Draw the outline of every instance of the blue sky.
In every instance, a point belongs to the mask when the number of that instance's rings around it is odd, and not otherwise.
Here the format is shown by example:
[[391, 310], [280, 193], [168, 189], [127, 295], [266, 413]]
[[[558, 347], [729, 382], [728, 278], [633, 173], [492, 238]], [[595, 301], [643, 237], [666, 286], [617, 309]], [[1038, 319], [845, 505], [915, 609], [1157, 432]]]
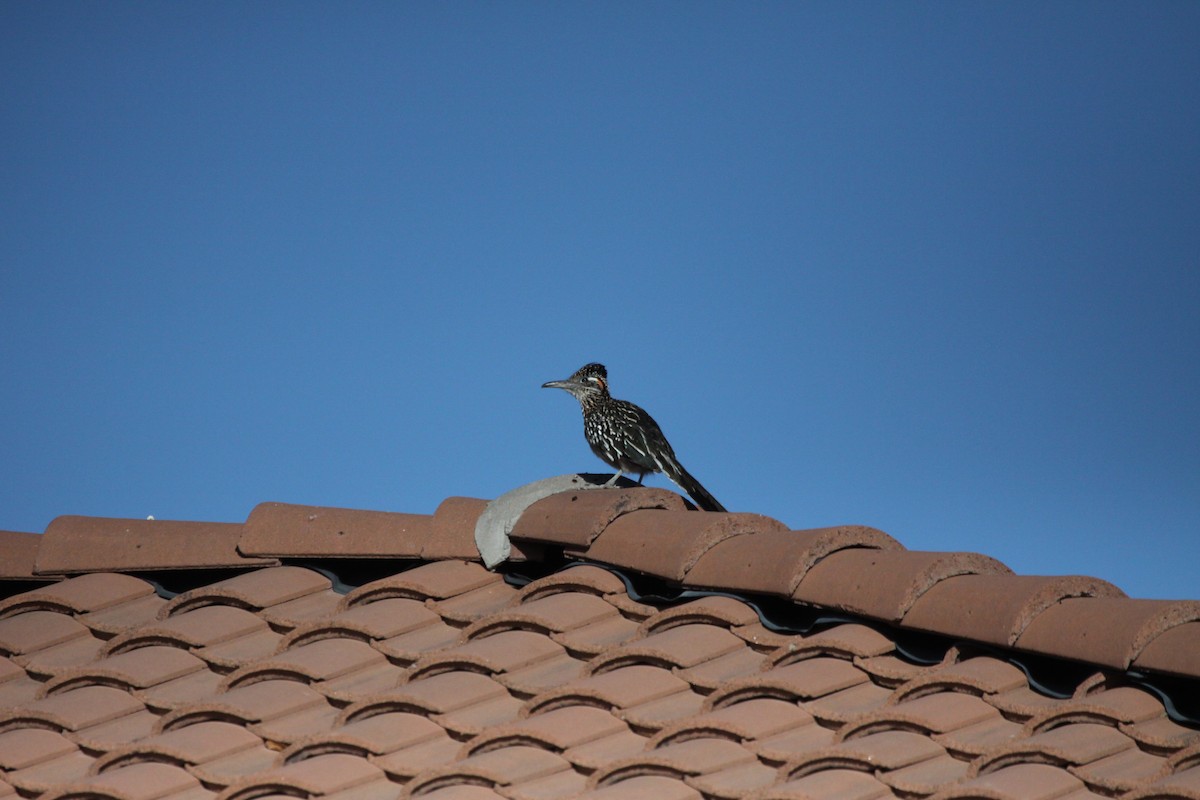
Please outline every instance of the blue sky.
[[661, 423], [682, 461], [728, 508], [769, 514], [798, 529], [846, 523], [876, 525], [912, 549], [984, 551], [1024, 574], [1095, 574], [1140, 597], [1196, 597], [1200, 540], [1200, 3], [119, 3], [0, 4], [0, 451], [0, 528], [39, 532], [58, 514], [239, 521], [263, 500], [430, 513], [446, 495], [492, 498], [529, 480], [604, 466], [588, 452], [573, 399], [538, 387], [594, 359], [608, 364], [614, 395], [643, 404]]

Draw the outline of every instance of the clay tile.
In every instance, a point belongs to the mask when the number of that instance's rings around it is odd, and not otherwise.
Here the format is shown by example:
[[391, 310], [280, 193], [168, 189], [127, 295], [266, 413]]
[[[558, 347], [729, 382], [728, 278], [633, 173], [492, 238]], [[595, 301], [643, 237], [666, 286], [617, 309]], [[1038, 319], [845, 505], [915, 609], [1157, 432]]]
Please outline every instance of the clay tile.
[[750, 647], [744, 646], [716, 658], [699, 663], [694, 666], [677, 670], [677, 674], [702, 693], [709, 694], [730, 682], [762, 671], [766, 659], [762, 654]]
[[346, 595], [342, 605], [347, 608], [385, 598], [395, 597], [419, 600], [450, 598], [495, 583], [499, 578], [477, 563], [449, 560], [425, 564], [364, 585]]
[[1024, 673], [1014, 665], [989, 656], [980, 656], [925, 672], [907, 681], [896, 692], [896, 702], [944, 691], [966, 691], [979, 695], [988, 695], [1011, 691], [1019, 687], [1027, 685]]
[[186, 648], [207, 646], [227, 642], [258, 633], [269, 633], [267, 623], [251, 612], [242, 608], [225, 605], [213, 605], [196, 607], [138, 629], [128, 631], [115, 637], [107, 643], [104, 651], [110, 655], [154, 644], [168, 644]]
[[[1090, 662], [1124, 670], [1150, 642], [1167, 630], [1178, 625], [1200, 619], [1200, 601], [1139, 600], [1119, 598], [1081, 598], [1064, 600], [1044, 611], [1031, 621], [1014, 644], [1017, 648]], [[1200, 670], [1193, 670], [1193, 674], [1200, 674]]]
[[667, 770], [686, 776], [693, 777], [741, 766], [757, 763], [754, 755], [742, 745], [727, 738], [699, 737], [665, 743], [638, 755], [612, 764], [597, 771], [593, 779], [600, 785], [629, 774], [644, 774], [648, 768], [659, 771]]
[[110, 638], [128, 631], [139, 629], [158, 620], [158, 613], [167, 601], [155, 594], [149, 594], [142, 597], [111, 607], [79, 615], [77, 619], [103, 638]]
[[0, 601], [0, 619], [22, 611], [38, 609], [82, 614], [116, 606], [153, 593], [154, 589], [149, 583], [131, 576], [118, 574], [85, 574], [19, 594]]
[[858, 623], [840, 623], [824, 629], [804, 638], [788, 649], [787, 653], [804, 654], [822, 654], [851, 660], [857, 658], [863, 659], [887, 654], [896, 650], [894, 641], [872, 627]]
[[455, 668], [464, 668], [496, 675], [517, 670], [555, 658], [563, 653], [563, 648], [543, 634], [520, 630], [504, 630], [485, 637], [472, 639], [456, 647], [423, 657], [412, 666], [410, 674], [412, 680], [427, 674], [435, 674]]
[[511, 605], [515, 598], [518, 590], [504, 582], [500, 576], [494, 576], [492, 582], [480, 588], [442, 600], [430, 601], [429, 606], [445, 620], [451, 623], [466, 626]]
[[472, 624], [464, 632], [465, 638], [471, 639], [491, 631], [516, 628], [532, 629], [548, 633], [561, 633], [619, 617], [617, 610], [603, 599], [592, 594], [579, 592], [564, 592], [544, 596], [495, 613]]
[[1078, 576], [1055, 577], [971, 574], [947, 578], [931, 588], [914, 603], [903, 619], [903, 626], [1009, 647], [1013, 644], [1033, 619], [1050, 607], [1066, 598], [1077, 597], [1124, 597], [1123, 593], [1110, 583], [1094, 578]]
[[1146, 751], [1161, 754], [1173, 753], [1185, 747], [1200, 743], [1200, 731], [1193, 727], [1186, 727], [1165, 716], [1161, 716], [1138, 722], [1121, 724], [1119, 729], [1133, 739]]
[[1049, 729], [1068, 722], [1099, 722], [1109, 724], [1131, 724], [1156, 719], [1164, 714], [1162, 701], [1149, 692], [1132, 686], [1121, 686], [1076, 697], [1055, 706], [1038, 716], [1031, 718], [1025, 725], [1032, 732]]
[[230, 688], [251, 683], [272, 677], [284, 677], [305, 682], [326, 681], [376, 666], [387, 661], [383, 655], [366, 643], [355, 640], [331, 638], [300, 645], [277, 654], [270, 658], [241, 667], [226, 679], [226, 686]]
[[432, 516], [288, 504], [275, 502], [257, 504], [246, 521], [238, 548], [246, 556], [303, 557], [324, 556], [342, 558], [367, 557], [418, 558], [432, 530]]
[[567, 632], [551, 634], [551, 638], [562, 645], [570, 652], [581, 658], [590, 658], [605, 652], [611, 647], [635, 638], [639, 632], [638, 623], [619, 614]]
[[643, 487], [558, 492], [535, 502], [525, 510], [514, 524], [511, 537], [520, 540], [528, 540], [561, 545], [575, 549], [586, 549], [610, 523], [624, 514], [649, 509], [684, 511], [686, 507], [681, 496], [667, 490]]
[[343, 724], [389, 712], [418, 712], [442, 714], [462, 708], [483, 703], [496, 698], [508, 696], [505, 688], [491, 677], [474, 672], [468, 672], [459, 670], [426, 676], [412, 681], [390, 692], [352, 704], [343, 710], [341, 718]]
[[0, 733], [0, 774], [22, 770], [41, 763], [58, 759], [79, 751], [78, 746], [58, 732], [39, 728], [18, 728]]
[[0, 530], [0, 579], [12, 579], [46, 581], [58, 580], [57, 576], [39, 576], [34, 573], [36, 556], [42, 536], [30, 533]]
[[989, 557], [972, 553], [954, 552], [950, 553], [851, 549], [833, 553], [809, 570], [792, 595], [796, 600], [891, 622], [899, 622], [923, 594], [943, 580], [957, 575], [983, 573], [1001, 574], [1010, 573], [1006, 566]]
[[[617, 780], [610, 784], [597, 787], [578, 796], [577, 800], [703, 800], [700, 792], [684, 783], [681, 778], [652, 774], [638, 774]], [[463, 798], [463, 800], [474, 800], [474, 798]]]
[[918, 762], [909, 766], [890, 771], [879, 776], [880, 780], [892, 788], [898, 797], [926, 797], [947, 786], [951, 786], [964, 780], [968, 774], [969, 764], [948, 754]]
[[991, 750], [975, 761], [972, 768], [978, 775], [1018, 763], [1050, 763], [1066, 766], [1078, 766], [1112, 756], [1127, 750], [1137, 749], [1134, 742], [1112, 726], [1094, 723], [1064, 724]]
[[790, 780], [826, 769], [847, 766], [869, 772], [880, 770], [888, 771], [902, 768], [924, 761], [944, 756], [947, 751], [926, 736], [912, 731], [898, 730], [885, 730], [852, 739], [842, 741], [834, 745], [797, 756], [791, 759], [781, 768], [780, 773]]
[[434, 787], [421, 796], [422, 800], [512, 800], [512, 798], [501, 794], [491, 787], [462, 783], [458, 783], [444, 787]]
[[296, 628], [284, 637], [281, 648], [285, 649], [323, 639], [336, 638], [346, 638], [368, 641], [392, 638], [428, 625], [440, 623], [440, 617], [420, 601], [402, 598], [385, 598], [373, 602], [357, 605], [337, 613], [328, 619], [304, 624]]
[[823, 725], [835, 729], [840, 729], [848, 723], [856, 721], [886, 705], [891, 696], [891, 691], [870, 681], [806, 701], [804, 707], [810, 713]]
[[1152, 782], [1164, 773], [1164, 759], [1142, 751], [1136, 747], [1132, 747], [1103, 758], [1069, 768], [1069, 772], [1100, 792], [1105, 796], [1120, 796], [1141, 786]]
[[405, 712], [389, 712], [356, 720], [300, 739], [287, 748], [281, 755], [284, 762], [299, 760], [324, 752], [335, 752], [343, 749], [347, 752], [358, 752], [365, 755], [382, 755], [436, 740], [445, 740], [448, 736], [443, 728], [424, 716]]
[[167, 714], [163, 718], [160, 726], [163, 731], [175, 730], [200, 721], [219, 720], [234, 722], [255, 723], [301, 713], [315, 709], [325, 710], [329, 707], [323, 696], [307, 685], [289, 680], [266, 680], [261, 682], [234, 688], [206, 700]]
[[290, 763], [283, 766], [242, 780], [232, 785], [221, 794], [222, 800], [246, 800], [279, 794], [290, 797], [306, 797], [323, 796], [379, 784], [381, 789], [386, 789], [387, 779], [383, 771], [365, 759], [344, 753], [329, 753]]
[[773, 786], [758, 796], [771, 799], [802, 800], [833, 798], [840, 800], [882, 800], [891, 794], [886, 785], [868, 772], [852, 769], [832, 768], [799, 777]]
[[468, 752], [472, 754], [482, 752], [517, 743], [534, 743], [538, 746], [559, 752], [628, 731], [628, 726], [606, 710], [590, 706], [576, 705], [557, 708], [538, 714], [486, 731], [467, 744]]
[[103, 658], [87, 665], [73, 668], [60, 673], [45, 684], [45, 695], [51, 695], [86, 685], [115, 685], [124, 689], [144, 689], [206, 669], [205, 663], [190, 653], [175, 647], [165, 646], [151, 646], [134, 651]]
[[647, 633], [658, 632], [674, 627], [698, 623], [722, 625], [727, 628], [749, 625], [759, 621], [759, 617], [752, 607], [743, 601], [730, 597], [713, 595], [698, 598], [666, 609], [653, 615], [642, 623], [641, 630]]
[[1132, 666], [1137, 669], [1148, 670], [1200, 678], [1200, 622], [1186, 622], [1163, 631], [1149, 641], [1134, 658]]
[[844, 727], [840, 733], [847, 739], [897, 727], [923, 730], [927, 732], [940, 734], [1001, 718], [998, 711], [981, 699], [974, 696], [956, 692], [946, 692], [934, 695], [928, 695], [881, 708]]
[[93, 773], [101, 773], [142, 761], [171, 759], [185, 766], [200, 764], [224, 758], [262, 746], [262, 740], [240, 725], [215, 720], [201, 722], [178, 729], [156, 734], [136, 742], [114, 749], [96, 760]]
[[[432, 534], [421, 552], [421, 557], [428, 561], [451, 559], [478, 561], [481, 556], [474, 538], [476, 522], [488, 504], [486, 500], [463, 497], [448, 497], [439, 506], [434, 513]], [[521, 554], [515, 551], [510, 557], [514, 560], [521, 560]]]
[[771, 697], [790, 700], [801, 700], [824, 696], [869, 682], [868, 676], [851, 663], [841, 659], [822, 657], [813, 657], [770, 669], [764, 672], [732, 682], [712, 694], [708, 702], [709, 707], [718, 708], [757, 697]]
[[89, 630], [67, 614], [41, 610], [20, 612], [0, 620], [0, 653], [15, 656], [26, 655], [82, 638], [92, 638]]
[[257, 611], [325, 590], [330, 590], [331, 581], [320, 573], [301, 567], [283, 566], [266, 568], [238, 575], [212, 584], [179, 594], [165, 605], [160, 613], [160, 617], [165, 619], [189, 610], [210, 605], [231, 605], [253, 611]]
[[902, 546], [885, 533], [865, 526], [844, 526], [807, 530], [788, 530], [781, 525], [719, 542], [703, 555], [686, 576], [688, 585], [789, 597], [799, 582], [813, 565], [835, 552], [849, 548], [863, 548], [883, 550], [903, 550]]
[[660, 731], [651, 740], [648, 746], [652, 747], [704, 734], [722, 736], [744, 742], [769, 738], [793, 729], [806, 727], [812, 724], [814, 718], [794, 703], [775, 698], [759, 697], [724, 706], [668, 726]]
[[609, 570], [590, 564], [572, 564], [545, 577], [532, 581], [521, 589], [520, 596], [520, 603], [531, 602], [553, 594], [578, 592], [601, 596], [617, 593], [625, 594], [626, 588], [621, 578]]
[[555, 690], [545, 692], [531, 699], [527, 704], [526, 711], [530, 715], [569, 705], [594, 705], [615, 709], [625, 709], [683, 692], [691, 693], [689, 685], [665, 669], [642, 664], [635, 664], [591, 676]]
[[1058, 767], [1045, 764], [1017, 764], [967, 780], [937, 794], [938, 800], [1084, 800], [1097, 796], [1087, 793], [1083, 783], [1065, 770]]
[[163, 763], [143, 762], [90, 777], [82, 781], [57, 788], [41, 796], [45, 800], [64, 800], [83, 797], [90, 798], [112, 798], [116, 800], [156, 800], [170, 796], [194, 798], [204, 797], [210, 794], [203, 790], [198, 780], [181, 767]]
[[61, 516], [52, 521], [45, 531], [37, 558], [37, 569], [42, 572], [59, 573], [229, 567], [240, 567], [276, 563], [271, 560], [244, 558], [236, 548], [242, 532], [241, 524], [120, 519], [78, 516]]
[[601, 672], [619, 665], [638, 663], [648, 663], [677, 668], [689, 668], [743, 648], [745, 644], [725, 628], [702, 624], [688, 624], [664, 630], [610, 649], [607, 653], [594, 659], [589, 666], [593, 672]]
[[757, 531], [783, 529], [782, 523], [760, 515], [739, 513], [714, 514], [685, 511], [645, 510], [619, 517], [606, 527], [587, 550], [587, 558], [617, 565], [680, 583], [705, 552], [724, 539]]
[[67, 733], [98, 725], [144, 710], [144, 705], [124, 691], [109, 686], [85, 686], [45, 697], [21, 707], [0, 712], [0, 729], [13, 727], [12, 723], [32, 724], [43, 723], [40, 727], [51, 727]]
[[506, 787], [544, 778], [559, 773], [571, 772], [571, 765], [560, 756], [537, 747], [517, 745], [471, 755], [454, 763], [424, 771], [416, 776], [405, 789], [410, 795], [420, 797], [439, 787], [484, 782], [502, 790]]

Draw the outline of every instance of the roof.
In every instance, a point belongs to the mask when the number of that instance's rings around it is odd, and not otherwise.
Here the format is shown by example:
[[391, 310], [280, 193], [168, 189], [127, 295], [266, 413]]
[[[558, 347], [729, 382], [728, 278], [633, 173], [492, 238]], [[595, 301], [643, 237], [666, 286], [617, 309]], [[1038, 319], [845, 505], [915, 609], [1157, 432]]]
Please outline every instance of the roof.
[[[576, 478], [496, 500], [449, 497], [430, 515], [263, 503], [241, 524], [59, 517], [42, 533], [0, 533], [0, 798], [118, 798], [125, 800], [291, 797], [349, 800], [530, 800], [990, 798], [1003, 800], [1200, 799], [1200, 602], [1136, 600], [1095, 578], [1020, 576], [985, 554], [914, 552], [879, 530], [858, 525], [795, 531], [764, 515], [695, 512], [675, 493], [653, 488], [593, 489]], [[510, 532], [508, 559], [489, 571], [475, 541]]]

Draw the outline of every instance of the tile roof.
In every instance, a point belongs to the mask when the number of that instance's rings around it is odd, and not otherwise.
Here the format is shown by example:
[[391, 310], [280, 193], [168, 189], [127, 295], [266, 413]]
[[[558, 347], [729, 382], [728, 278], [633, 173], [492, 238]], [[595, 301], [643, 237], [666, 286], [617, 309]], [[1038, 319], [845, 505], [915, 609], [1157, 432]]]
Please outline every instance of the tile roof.
[[[282, 798], [477, 800], [725, 800], [925, 798], [1200, 800], [1200, 602], [1138, 600], [1095, 578], [1020, 576], [984, 554], [911, 552], [879, 530], [856, 526], [797, 531], [757, 514], [696, 512], [674, 493], [648, 488], [595, 489], [573, 477], [518, 490], [496, 501], [449, 497], [431, 516], [263, 503], [242, 524], [60, 517], [40, 535], [0, 531], [0, 798], [151, 800]], [[493, 572], [481, 564], [480, 550], [508, 556]]]

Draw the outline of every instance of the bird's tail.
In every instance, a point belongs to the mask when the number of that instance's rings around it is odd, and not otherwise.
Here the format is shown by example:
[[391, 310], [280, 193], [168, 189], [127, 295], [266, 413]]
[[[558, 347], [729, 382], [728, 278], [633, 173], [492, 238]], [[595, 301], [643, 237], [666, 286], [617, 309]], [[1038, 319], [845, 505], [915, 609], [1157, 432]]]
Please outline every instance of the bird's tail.
[[711, 512], [726, 512], [725, 507], [720, 503], [689, 473], [680, 465], [676, 461], [670, 470], [664, 470], [668, 477], [687, 493], [699, 509]]

